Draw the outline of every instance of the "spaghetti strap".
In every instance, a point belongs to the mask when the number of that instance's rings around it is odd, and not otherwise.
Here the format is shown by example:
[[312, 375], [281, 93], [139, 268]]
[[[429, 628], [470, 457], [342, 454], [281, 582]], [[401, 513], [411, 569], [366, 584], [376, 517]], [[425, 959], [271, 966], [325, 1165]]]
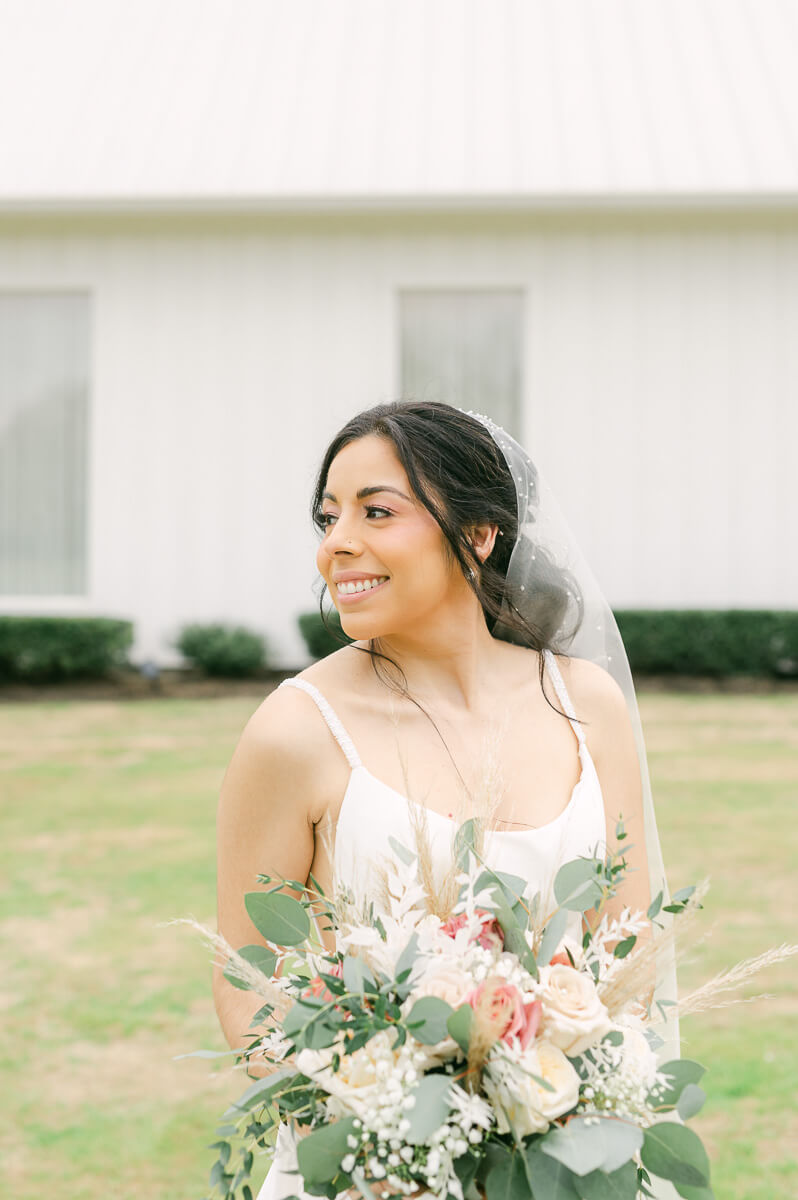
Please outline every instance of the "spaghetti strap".
[[282, 680], [279, 686], [291, 685], [305, 691], [314, 700], [324, 719], [344, 753], [349, 764], [353, 769], [362, 765], [359, 757], [352, 741], [329, 703], [317, 687], [306, 680], [294, 677]]
[[576, 715], [554, 655], [550, 650], [544, 649], [543, 654], [559, 699], [571, 723], [581, 747], [585, 742], [585, 735], [581, 725], [575, 720]]

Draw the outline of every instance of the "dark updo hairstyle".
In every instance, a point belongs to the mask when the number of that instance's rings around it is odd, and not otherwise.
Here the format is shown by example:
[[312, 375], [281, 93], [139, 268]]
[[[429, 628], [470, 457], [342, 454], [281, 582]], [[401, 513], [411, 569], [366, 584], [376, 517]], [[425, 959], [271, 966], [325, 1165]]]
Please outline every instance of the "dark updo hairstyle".
[[[537, 547], [534, 586], [523, 595], [509, 596], [505, 579], [518, 532], [518, 503], [514, 480], [503, 454], [487, 427], [479, 420], [443, 402], [406, 400], [381, 404], [353, 416], [333, 438], [324, 455], [315, 484], [311, 507], [312, 520], [318, 531], [323, 534], [322, 501], [331, 462], [346, 445], [371, 434], [390, 440], [406, 473], [413, 493], [440, 525], [449, 562], [457, 563], [481, 604], [489, 632], [498, 639], [536, 649], [557, 649], [555, 637], [573, 596], [581, 619], [581, 600], [574, 579]], [[487, 559], [482, 563], [474, 552], [468, 533], [474, 526], [494, 522], [501, 530]], [[398, 690], [414, 702], [399, 665], [375, 648], [373, 639], [367, 648], [353, 647], [370, 655], [376, 675], [396, 690], [394, 682], [381, 676], [378, 659], [393, 665], [402, 680]], [[323, 606], [326, 583], [319, 594], [320, 615], [330, 634], [344, 645], [350, 643], [327, 623]], [[539, 677], [543, 692], [544, 661], [540, 654]], [[534, 553], [531, 541], [522, 552]]]

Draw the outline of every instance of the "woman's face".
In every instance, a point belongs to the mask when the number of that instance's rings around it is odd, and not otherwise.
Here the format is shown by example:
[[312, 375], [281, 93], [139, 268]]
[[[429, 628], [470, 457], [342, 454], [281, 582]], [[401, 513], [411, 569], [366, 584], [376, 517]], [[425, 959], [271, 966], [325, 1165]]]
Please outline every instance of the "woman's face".
[[372, 434], [345, 445], [330, 465], [321, 509], [326, 530], [317, 552], [317, 564], [339, 613], [344, 632], [355, 641], [400, 633], [435, 615], [454, 593], [468, 587], [458, 566], [445, 558], [445, 537], [429, 511], [413, 496], [406, 474], [390, 440]]

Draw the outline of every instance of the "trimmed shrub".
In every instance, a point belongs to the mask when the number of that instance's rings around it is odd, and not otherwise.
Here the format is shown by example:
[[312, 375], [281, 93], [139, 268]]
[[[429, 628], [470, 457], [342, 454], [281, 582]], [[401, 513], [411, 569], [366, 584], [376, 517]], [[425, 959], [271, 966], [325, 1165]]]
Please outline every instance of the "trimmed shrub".
[[347, 637], [342, 631], [339, 614], [335, 611], [325, 614], [326, 626], [318, 610], [298, 615], [298, 625], [308, 651], [313, 658], [320, 659], [339, 649], [353, 640]]
[[266, 668], [266, 648], [264, 638], [242, 626], [228, 626], [220, 623], [204, 624], [194, 623], [182, 627], [175, 646], [191, 664], [209, 676], [242, 678], [257, 675]]
[[640, 610], [614, 612], [626, 648], [632, 672], [644, 674], [673, 674], [722, 677], [730, 675], [767, 676], [781, 678], [798, 678], [798, 611], [729, 609], [725, 610]]
[[[754, 677], [798, 678], [798, 611], [729, 609], [725, 610], [622, 610], [614, 612], [627, 652], [631, 668], [634, 674], [708, 676], [748, 675]], [[351, 641], [342, 631], [338, 614], [334, 611], [326, 616], [327, 624], [338, 633], [340, 640], [326, 628], [318, 611], [299, 615], [298, 624], [309, 653], [314, 659], [322, 658]]]
[[133, 623], [126, 620], [98, 617], [1, 615], [0, 620], [0, 681], [43, 683], [78, 678], [102, 678], [121, 668], [129, 667], [128, 652], [133, 642]]

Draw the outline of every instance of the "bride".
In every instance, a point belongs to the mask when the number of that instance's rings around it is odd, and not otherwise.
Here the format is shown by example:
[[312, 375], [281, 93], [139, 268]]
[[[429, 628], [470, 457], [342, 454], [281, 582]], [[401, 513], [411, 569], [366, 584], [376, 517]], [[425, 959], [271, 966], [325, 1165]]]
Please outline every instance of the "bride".
[[[218, 928], [234, 947], [261, 940], [245, 911], [244, 896], [260, 873], [307, 882], [311, 873], [328, 895], [339, 878], [367, 893], [379, 855], [389, 853], [389, 834], [412, 846], [412, 823], [422, 815], [436, 864], [444, 862], [458, 821], [479, 811], [489, 832], [486, 855], [492, 865], [522, 876], [546, 894], [561, 863], [615, 845], [616, 823], [623, 818], [630, 869], [613, 906], [645, 910], [664, 881], [634, 687], [615, 621], [538, 470], [518, 444], [488, 418], [439, 403], [408, 401], [381, 405], [354, 416], [333, 439], [322, 460], [311, 508], [320, 536], [316, 562], [350, 643], [285, 681], [262, 702], [245, 727], [223, 780], [218, 813]], [[242, 1047], [259, 1000], [227, 983], [218, 964], [214, 967], [214, 1001], [229, 1046]], [[298, 1195], [293, 1131], [281, 1125], [275, 1159], [258, 1200]], [[573, 913], [572, 937], [581, 938], [581, 916]], [[334, 950], [331, 932], [322, 938]]]

